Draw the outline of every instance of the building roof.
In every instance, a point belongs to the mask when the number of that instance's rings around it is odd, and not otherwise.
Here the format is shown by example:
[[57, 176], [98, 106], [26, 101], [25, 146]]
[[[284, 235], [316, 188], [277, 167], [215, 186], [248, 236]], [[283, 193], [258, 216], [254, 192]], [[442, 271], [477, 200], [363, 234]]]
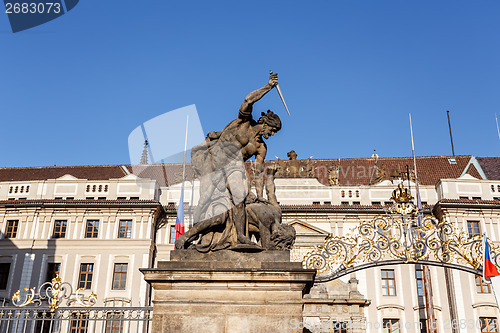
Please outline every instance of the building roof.
[[462, 198], [460, 199], [442, 199], [438, 201], [436, 205], [453, 205], [466, 206], [477, 205], [475, 206], [484, 205], [493, 205], [497, 207], [500, 207], [500, 201], [498, 200], [492, 200], [472, 199], [468, 199]]
[[153, 209], [163, 214], [164, 210], [162, 206], [158, 201], [152, 200], [141, 200], [137, 199], [127, 200], [81, 200], [47, 199], [36, 199], [34, 200], [0, 200], [0, 207], [9, 209], [26, 208], [70, 208], [124, 208], [147, 209]]
[[484, 173], [489, 180], [500, 180], [500, 157], [476, 157], [476, 159], [479, 163]]
[[[80, 179], [99, 180], [105, 180], [113, 178], [120, 178], [126, 175], [127, 171], [143, 178], [148, 178], [157, 180], [161, 186], [171, 185], [182, 181], [182, 164], [158, 164], [154, 165], [125, 165], [85, 166], [58, 166], [15, 168], [0, 168], [0, 181], [22, 181], [56, 179], [68, 174]], [[334, 168], [338, 167], [338, 185], [347, 186], [369, 185], [385, 179], [391, 179], [399, 175], [406, 174], [407, 165], [413, 172], [413, 159], [409, 157], [391, 157], [389, 158], [360, 158], [338, 159], [325, 159], [311, 160], [310, 163], [315, 177], [324, 185], [330, 185], [329, 172]], [[460, 177], [470, 160], [472, 156], [428, 156], [416, 158], [419, 183], [425, 185], [435, 185], [439, 179]], [[500, 179], [500, 157], [487, 158], [477, 158], [489, 179]], [[191, 167], [188, 163], [186, 169], [186, 180], [191, 180], [195, 176]], [[469, 168], [468, 172], [476, 178], [480, 178], [479, 174], [475, 168]], [[252, 167], [252, 162], [247, 162], [246, 167], [251, 179], [253, 174]], [[278, 161], [266, 161], [267, 166]], [[305, 164], [308, 160], [298, 160]], [[455, 162], [449, 162], [453, 158]]]
[[[390, 157], [388, 158], [361, 158], [330, 160], [315, 160], [315, 173], [319, 181], [325, 185], [329, 184], [327, 170], [335, 165], [340, 166], [338, 184], [346, 186], [353, 185], [369, 185], [374, 183], [378, 175], [384, 179], [391, 179], [393, 175], [405, 174], [407, 165], [412, 173], [413, 169], [413, 157]], [[472, 156], [468, 155], [466, 156], [425, 156], [416, 158], [418, 180], [421, 185], [435, 185], [439, 179], [448, 178], [459, 178]], [[450, 162], [453, 157], [456, 163]]]
[[55, 205], [78, 206], [85, 206], [85, 207], [94, 205], [97, 206], [114, 206], [118, 205], [125, 206], [162, 206], [159, 202], [155, 200], [127, 199], [116, 199], [112, 200], [104, 199], [100, 200], [90, 199], [83, 199], [79, 200], [71, 199], [25, 199], [21, 200], [0, 200], [0, 206], [23, 206], [46, 205]]
[[0, 168], [0, 181], [28, 181], [39, 180], [56, 179], [68, 174], [80, 179], [99, 180], [106, 180], [112, 178], [119, 178], [123, 177], [127, 174], [121, 166], [117, 165], [102, 165], [100, 166], [59, 166], [37, 167], [7, 168]]

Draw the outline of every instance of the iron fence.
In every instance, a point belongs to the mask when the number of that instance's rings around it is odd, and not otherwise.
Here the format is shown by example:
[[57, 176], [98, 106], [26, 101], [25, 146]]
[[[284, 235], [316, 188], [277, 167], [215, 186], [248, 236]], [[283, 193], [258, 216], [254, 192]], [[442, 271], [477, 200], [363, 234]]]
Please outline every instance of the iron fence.
[[61, 307], [52, 312], [50, 308], [32, 307], [16, 307], [4, 306], [0, 308], [0, 333], [104, 333], [151, 333], [152, 307], [94, 307], [90, 308], [86, 307]]

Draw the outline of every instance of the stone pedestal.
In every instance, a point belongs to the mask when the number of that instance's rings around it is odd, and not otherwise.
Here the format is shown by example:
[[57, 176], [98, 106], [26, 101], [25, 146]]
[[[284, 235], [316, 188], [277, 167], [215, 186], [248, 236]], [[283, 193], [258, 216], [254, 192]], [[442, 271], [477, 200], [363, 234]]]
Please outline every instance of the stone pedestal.
[[302, 332], [301, 328], [303, 304], [302, 295], [312, 286], [315, 271], [303, 269], [299, 263], [289, 261], [289, 252], [279, 251], [267, 251], [255, 253], [240, 253], [227, 250], [204, 254], [191, 250], [176, 250], [171, 253], [171, 262], [160, 262], [157, 269], [142, 269], [146, 281], [152, 284], [154, 291], [153, 327], [152, 332], [158, 333], [162, 332], [191, 333], [201, 332], [226, 333]]

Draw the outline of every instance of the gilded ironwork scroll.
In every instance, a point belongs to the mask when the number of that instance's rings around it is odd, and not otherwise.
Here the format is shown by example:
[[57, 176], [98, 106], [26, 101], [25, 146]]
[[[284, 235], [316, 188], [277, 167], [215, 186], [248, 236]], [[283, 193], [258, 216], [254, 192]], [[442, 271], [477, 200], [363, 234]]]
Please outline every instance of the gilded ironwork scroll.
[[27, 293], [23, 302], [21, 299], [21, 294], [19, 289], [12, 297], [12, 302], [17, 307], [25, 307], [29, 305], [37, 307], [46, 306], [50, 307], [50, 312], [54, 312], [64, 301], [66, 306], [75, 305], [85, 307], [90, 307], [95, 305], [97, 301], [97, 295], [92, 291], [88, 297], [82, 294], [82, 288], [78, 288], [73, 294], [73, 287], [67, 282], [62, 282], [61, 278], [58, 275], [49, 282], [42, 284], [36, 292], [36, 288], [24, 288]]
[[[366, 268], [383, 265], [416, 263], [455, 268], [474, 273], [479, 274], [482, 267], [482, 237], [478, 235], [470, 237], [468, 233], [457, 228], [449, 222], [437, 220], [434, 216], [418, 216], [420, 211], [411, 201], [410, 193], [400, 185], [393, 195], [394, 205], [388, 208], [385, 215], [378, 216], [368, 222], [362, 222], [349, 234], [344, 236], [330, 235], [325, 241], [324, 245], [316, 248], [305, 256], [303, 260], [303, 267], [317, 270], [316, 282], [329, 281], [352, 272]], [[490, 252], [492, 260], [496, 266], [500, 266], [499, 246], [491, 244]]]

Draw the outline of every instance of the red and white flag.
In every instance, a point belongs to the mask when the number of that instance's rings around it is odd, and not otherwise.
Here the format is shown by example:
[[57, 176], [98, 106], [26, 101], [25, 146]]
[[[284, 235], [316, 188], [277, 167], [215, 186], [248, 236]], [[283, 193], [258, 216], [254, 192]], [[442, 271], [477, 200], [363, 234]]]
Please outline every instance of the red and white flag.
[[483, 278], [487, 283], [491, 283], [491, 287], [495, 296], [497, 303], [497, 307], [500, 303], [497, 295], [500, 295], [500, 274], [497, 268], [491, 259], [490, 252], [490, 246], [486, 234], [483, 234]]

